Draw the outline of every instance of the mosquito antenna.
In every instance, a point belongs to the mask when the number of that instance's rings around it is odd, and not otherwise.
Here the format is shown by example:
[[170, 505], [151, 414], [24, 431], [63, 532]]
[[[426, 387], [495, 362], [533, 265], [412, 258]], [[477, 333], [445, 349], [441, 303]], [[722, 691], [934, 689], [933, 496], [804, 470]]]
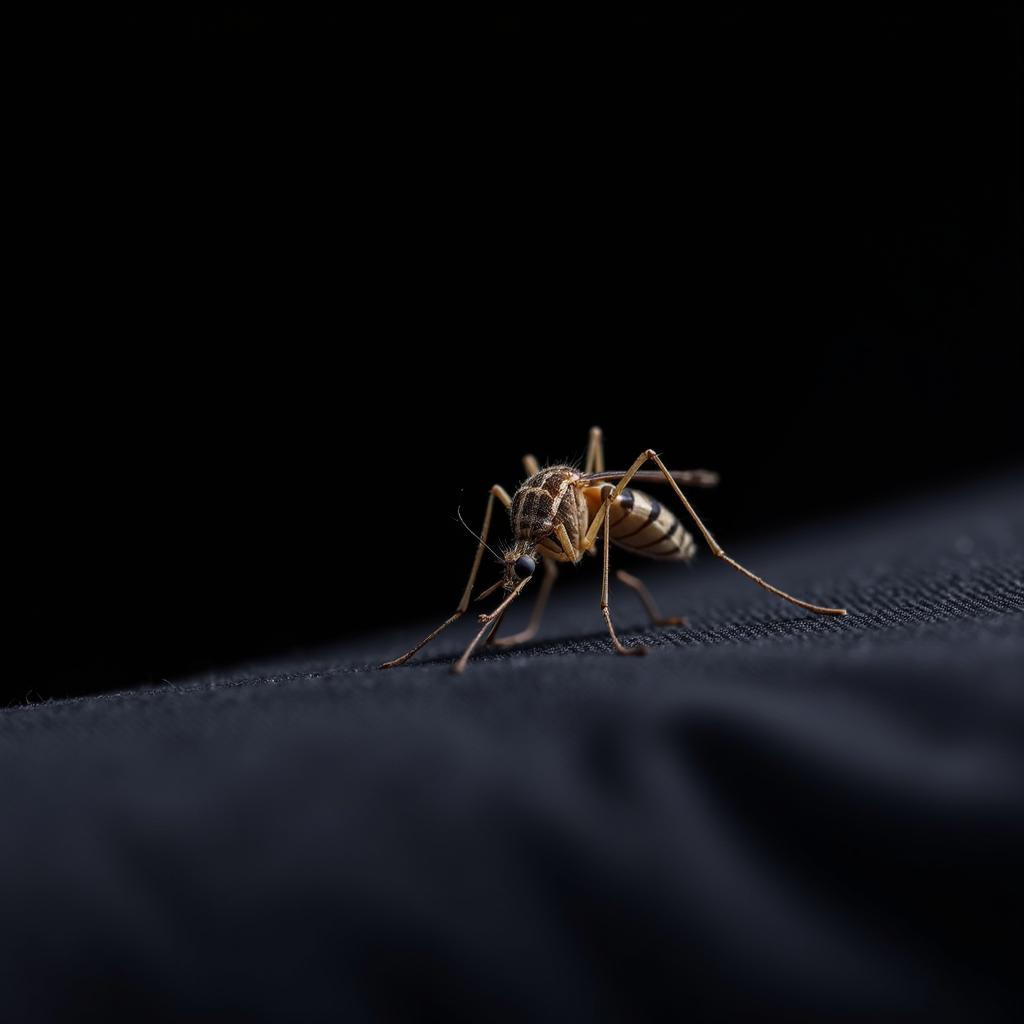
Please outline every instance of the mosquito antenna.
[[457, 510], [458, 519], [471, 535], [479, 541], [492, 555], [499, 563], [503, 561], [490, 546], [486, 544], [483, 540], [466, 522], [461, 513], [461, 505]]

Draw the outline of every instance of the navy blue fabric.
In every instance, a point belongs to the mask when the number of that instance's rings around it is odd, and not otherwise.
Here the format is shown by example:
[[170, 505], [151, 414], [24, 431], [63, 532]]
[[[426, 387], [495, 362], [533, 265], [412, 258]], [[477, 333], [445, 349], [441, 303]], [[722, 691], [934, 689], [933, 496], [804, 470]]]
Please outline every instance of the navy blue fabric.
[[687, 615], [690, 627], [651, 632], [630, 592], [613, 587], [613, 610], [625, 641], [651, 646], [647, 659], [614, 657], [598, 613], [596, 564], [559, 584], [543, 634], [525, 650], [483, 654], [461, 678], [447, 672], [472, 630], [456, 626], [406, 668], [382, 674], [373, 665], [408, 648], [435, 623], [404, 624], [344, 645], [152, 689], [0, 710], [0, 1000], [6, 1022], [96, 1018], [118, 1011], [149, 1021], [194, 1017], [222, 1020], [638, 1020], [667, 1009], [675, 1020], [1010, 1020], [1019, 1009], [1020, 873], [1024, 848], [1024, 481], [1018, 476], [792, 534], [731, 554], [788, 591], [851, 609], [847, 619], [812, 617], [749, 584], [704, 552], [694, 568], [654, 567], [643, 573], [667, 613]]

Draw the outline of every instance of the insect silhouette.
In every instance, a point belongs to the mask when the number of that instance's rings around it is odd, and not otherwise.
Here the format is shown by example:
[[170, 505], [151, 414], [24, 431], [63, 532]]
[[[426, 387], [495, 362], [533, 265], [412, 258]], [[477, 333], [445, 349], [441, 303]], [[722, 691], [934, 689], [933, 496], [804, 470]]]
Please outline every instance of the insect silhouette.
[[[531, 454], [522, 459], [528, 476], [512, 497], [497, 483], [490, 490], [474, 561], [462, 598], [454, 614], [405, 654], [379, 666], [383, 669], [402, 665], [467, 612], [490, 530], [495, 498], [508, 509], [515, 541], [504, 551], [504, 576], [477, 596], [480, 601], [502, 587], [507, 595], [492, 612], [477, 616], [482, 626], [451, 671], [461, 673], [485, 635], [489, 644], [504, 648], [530, 640], [537, 632], [561, 562], [578, 564], [586, 554], [596, 555], [599, 531], [602, 535], [603, 559], [600, 607], [616, 652], [622, 655], [645, 655], [645, 647], [624, 647], [616, 634], [609, 606], [609, 550], [611, 542], [634, 553], [661, 560], [689, 561], [697, 551], [693, 538], [675, 515], [654, 498], [629, 486], [632, 482], [669, 484], [715, 555], [744, 576], [786, 601], [818, 614], [846, 615], [846, 609], [819, 606], [799, 599], [766, 582], [727, 555], [697, 515], [680, 486], [715, 487], [718, 474], [704, 470], [669, 471], [653, 449], [645, 449], [626, 472], [605, 470], [602, 432], [595, 426], [591, 430], [584, 471], [563, 464], [541, 468]], [[507, 610], [533, 578], [540, 559], [544, 575], [529, 625], [517, 634], [498, 639], [496, 633]], [[654, 625], [682, 625], [683, 619], [662, 617], [647, 588], [636, 577], [619, 570], [617, 578], [638, 593]], [[653, 462], [658, 470], [641, 470], [647, 462]]]

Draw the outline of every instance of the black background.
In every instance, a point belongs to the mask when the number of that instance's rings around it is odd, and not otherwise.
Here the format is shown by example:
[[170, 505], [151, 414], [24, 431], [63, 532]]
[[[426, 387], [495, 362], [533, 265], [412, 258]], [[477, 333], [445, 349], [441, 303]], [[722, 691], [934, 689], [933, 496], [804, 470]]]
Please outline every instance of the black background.
[[609, 464], [624, 466], [645, 446], [658, 448], [670, 466], [718, 468], [723, 486], [697, 503], [728, 550], [759, 534], [868, 507], [1019, 462], [1020, 297], [1017, 19], [1008, 6], [969, 14], [878, 14], [836, 5], [811, 15], [732, 5], [717, 13], [657, 14], [529, 9], [465, 21], [349, 18], [246, 7], [109, 16], [45, 35], [39, 171], [48, 217], [45, 325], [72, 345], [43, 372], [45, 394], [28, 429], [42, 441], [39, 564], [49, 683], [7, 682], [10, 703], [130, 685], [400, 621], [448, 614], [458, 599], [475, 543], [454, 519], [458, 506], [476, 528], [490, 483], [516, 486], [523, 451], [558, 460], [581, 457], [591, 423], [606, 429]]
[[[458, 1019], [652, 1016], [659, 1001], [711, 1019], [877, 1019], [905, 1012], [952, 1020], [1006, 1019], [1017, 1004], [1021, 785], [1019, 17], [1007, 7], [956, 15], [737, 6], [681, 14], [528, 8], [463, 18], [305, 14], [246, 5], [190, 11], [156, 4], [143, 13], [48, 14], [14, 95], [35, 136], [11, 153], [33, 187], [9, 193], [33, 229], [18, 271], [37, 286], [12, 342], [13, 452], [36, 469], [26, 493], [35, 528], [11, 547], [30, 556], [33, 588], [8, 588], [42, 629], [10, 633], [29, 666], [5, 672], [0, 750], [1, 990], [9, 1019], [63, 1019], [83, 1005], [145, 1020], [339, 1015]], [[480, 657], [462, 678], [448, 672], [464, 623], [406, 670], [373, 670], [453, 609], [475, 546], [454, 513], [477, 525], [488, 485], [516, 486], [524, 450], [554, 461], [581, 457], [590, 424], [603, 425], [613, 466], [653, 445], [670, 465], [718, 468], [722, 487], [693, 497], [728, 551], [784, 587], [850, 608], [845, 619], [798, 614], [703, 557], [690, 573], [650, 570], [651, 586], [691, 628], [639, 632], [639, 606], [621, 608], [625, 642], [651, 645], [649, 658], [612, 658], [598, 614], [594, 566], [560, 584], [538, 645]], [[123, 687], [123, 695], [21, 708], [36, 700]], [[22, 338], [36, 369], [15, 364]]]

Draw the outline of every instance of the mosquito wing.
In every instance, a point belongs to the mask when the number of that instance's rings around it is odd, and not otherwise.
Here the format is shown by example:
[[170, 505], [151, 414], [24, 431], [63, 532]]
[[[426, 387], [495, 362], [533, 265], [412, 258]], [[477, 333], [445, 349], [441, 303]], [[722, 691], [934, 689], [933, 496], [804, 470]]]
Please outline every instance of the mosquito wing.
[[[717, 473], [702, 469], [673, 471], [669, 474], [679, 485], [708, 488], [716, 486], [720, 480]], [[590, 483], [606, 481], [617, 481], [626, 475], [624, 471], [602, 471], [582, 475], [580, 480]], [[658, 483], [665, 484], [666, 480], [660, 471], [639, 471], [631, 478], [631, 483], [654, 484]]]

